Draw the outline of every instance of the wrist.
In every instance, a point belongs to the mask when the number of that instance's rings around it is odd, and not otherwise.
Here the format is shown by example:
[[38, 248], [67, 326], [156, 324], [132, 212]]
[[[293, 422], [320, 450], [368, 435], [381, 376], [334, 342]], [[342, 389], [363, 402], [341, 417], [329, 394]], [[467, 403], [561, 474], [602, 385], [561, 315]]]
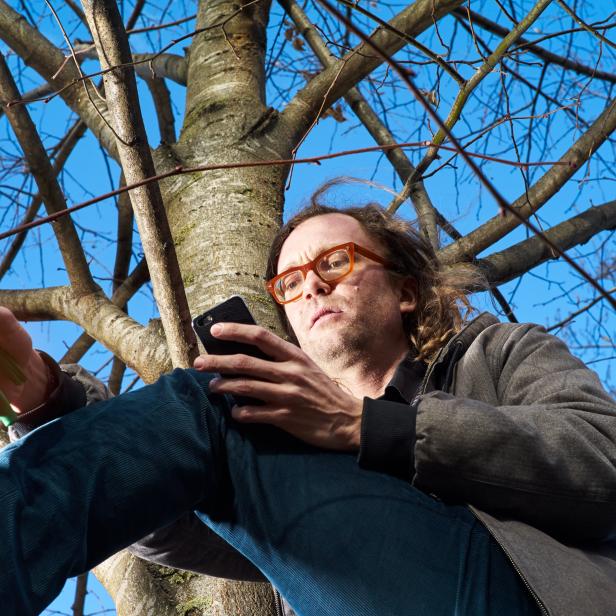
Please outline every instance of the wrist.
[[363, 401], [352, 397], [350, 421], [348, 428], [348, 432], [347, 439], [350, 451], [358, 451], [360, 447], [361, 433], [361, 424], [363, 409]]
[[59, 384], [57, 373], [59, 369], [53, 360], [45, 353], [34, 350], [31, 357], [26, 370], [28, 378], [23, 388], [22, 394], [12, 407], [19, 415], [28, 412], [41, 405], [48, 399]]

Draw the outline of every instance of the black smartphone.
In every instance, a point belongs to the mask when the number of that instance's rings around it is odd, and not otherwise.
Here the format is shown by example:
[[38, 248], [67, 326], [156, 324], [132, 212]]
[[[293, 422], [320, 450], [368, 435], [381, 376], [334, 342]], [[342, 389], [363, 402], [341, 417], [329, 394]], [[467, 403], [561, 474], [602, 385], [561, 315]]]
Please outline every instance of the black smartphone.
[[[221, 340], [212, 336], [210, 329], [217, 322], [233, 322], [245, 324], [257, 324], [241, 296], [235, 295], [193, 319], [193, 328], [208, 354], [221, 355], [243, 354], [271, 361], [271, 358], [254, 345], [232, 341]], [[234, 396], [236, 403], [241, 406], [246, 405], [262, 405], [263, 401], [243, 396]], [[225, 374], [223, 378], [233, 378], [241, 375], [233, 374]]]

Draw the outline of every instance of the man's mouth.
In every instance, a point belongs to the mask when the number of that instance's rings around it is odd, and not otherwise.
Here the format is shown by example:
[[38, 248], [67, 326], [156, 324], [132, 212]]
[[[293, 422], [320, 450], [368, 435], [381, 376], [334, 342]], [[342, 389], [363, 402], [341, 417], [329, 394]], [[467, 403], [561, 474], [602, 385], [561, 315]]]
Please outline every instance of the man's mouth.
[[325, 316], [329, 314], [335, 314], [343, 312], [339, 309], [331, 308], [327, 308], [323, 307], [316, 310], [313, 314], [311, 318], [311, 323], [310, 327], [312, 328], [316, 323], [320, 319]]

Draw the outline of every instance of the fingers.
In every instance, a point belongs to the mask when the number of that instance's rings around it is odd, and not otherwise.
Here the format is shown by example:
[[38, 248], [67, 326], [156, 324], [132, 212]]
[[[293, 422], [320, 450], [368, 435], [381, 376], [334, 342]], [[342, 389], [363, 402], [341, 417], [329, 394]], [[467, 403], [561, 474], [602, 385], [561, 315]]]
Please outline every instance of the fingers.
[[32, 341], [30, 336], [21, 324], [10, 310], [4, 307], [0, 306], [0, 347], [7, 351], [20, 363], [27, 362], [28, 358], [32, 351]]
[[298, 357], [301, 352], [298, 347], [281, 339], [279, 336], [260, 326], [235, 323], [219, 323], [213, 326], [210, 330], [213, 336], [222, 340], [231, 340], [255, 345], [275, 361], [282, 361]]
[[235, 420], [244, 423], [261, 423], [273, 425], [283, 425], [285, 420], [289, 415], [289, 411], [285, 409], [283, 410], [267, 406], [261, 406], [257, 407], [253, 406], [236, 406], [231, 409], [232, 416]]
[[198, 370], [206, 372], [211, 372], [223, 374], [235, 374], [244, 375], [260, 379], [273, 380], [280, 378], [283, 371], [282, 363], [269, 361], [242, 354], [235, 355], [203, 355], [196, 358], [193, 365]]
[[[218, 378], [212, 379], [209, 384], [210, 391], [219, 394], [229, 394], [253, 398], [261, 400], [267, 404], [278, 406], [282, 405], [289, 398], [290, 392], [288, 387], [282, 386], [278, 383], [274, 383], [267, 381], [249, 379], [239, 377], [230, 379]], [[263, 407], [258, 407], [260, 412]]]

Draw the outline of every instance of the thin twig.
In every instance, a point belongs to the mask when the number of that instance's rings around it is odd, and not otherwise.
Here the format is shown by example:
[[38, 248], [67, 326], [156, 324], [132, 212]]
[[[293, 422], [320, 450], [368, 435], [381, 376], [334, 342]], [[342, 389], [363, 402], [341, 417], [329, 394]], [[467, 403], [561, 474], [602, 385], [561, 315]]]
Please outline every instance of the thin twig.
[[362, 7], [358, 4], [349, 0], [338, 0], [340, 3], [344, 4], [351, 9], [357, 11], [378, 23], [381, 27], [394, 33], [408, 43], [416, 48], [438, 65], [448, 74], [462, 87], [466, 80], [451, 66], [444, 60], [425, 46], [410, 36], [378, 17], [378, 16]]
[[[65, 41], [70, 51], [77, 70], [80, 76], [80, 80], [83, 84], [85, 92], [92, 106], [97, 114], [120, 142], [127, 146], [108, 121], [107, 119], [97, 106], [92, 98], [86, 79], [82, 73], [80, 64], [77, 58], [71, 42], [58, 15], [53, 7], [48, 0], [44, 0], [46, 4], [52, 13], [61, 31]], [[102, 98], [95, 85], [91, 82], [91, 78], [89, 80], [91, 84], [98, 96]], [[59, 71], [52, 77], [55, 79]]]
[[347, 20], [343, 14], [326, 0], [317, 0], [343, 23], [353, 29], [354, 33], [379, 54], [380, 57], [392, 67], [437, 124], [452, 144], [456, 147], [467, 164], [479, 179], [496, 201], [501, 210], [511, 214], [537, 236], [586, 280], [592, 286], [616, 309], [616, 299], [611, 297], [600, 284], [547, 237], [532, 223], [513, 207], [507, 201], [492, 184], [470, 156], [463, 149], [456, 138], [449, 130], [446, 124], [425, 98], [409, 76], [407, 71], [403, 68], [351, 22]]
[[[456, 151], [453, 146], [438, 145], [425, 141], [420, 142], [414, 142], [378, 145], [299, 159], [285, 159], [204, 165], [189, 167], [178, 166], [167, 172], [148, 177], [141, 181], [119, 188], [73, 206], [63, 211], [14, 228], [8, 231], [0, 233], [0, 240], [7, 238], [24, 230], [36, 227], [56, 220], [62, 216], [79, 210], [109, 198], [156, 181], [179, 175], [217, 170], [269, 166], [282, 166], [294, 164], [319, 164], [324, 160], [334, 159], [345, 156], [410, 147], [436, 147], [447, 150]], [[571, 166], [565, 161], [525, 163], [525, 162], [507, 161], [479, 153], [466, 153], [467, 157], [475, 157], [513, 166], [529, 166], [554, 165]]]
[[127, 32], [133, 28], [138, 20], [145, 5], [145, 0], [137, 0], [134, 5], [133, 10], [131, 14], [126, 23], [125, 28]]
[[580, 18], [563, 0], [557, 0], [557, 2], [571, 17], [574, 21], [578, 23], [581, 27], [592, 35], [596, 37], [601, 43], [604, 43], [611, 47], [616, 49], [616, 44], [611, 41], [607, 38], [602, 35], [589, 25]]
[[[569, 316], [555, 324], [554, 324], [549, 327], [545, 329], [548, 331], [552, 331], [556, 329], [560, 328], [567, 324], [574, 319], [574, 318], [587, 311], [604, 298], [604, 297], [600, 295], [584, 306], [576, 311], [570, 314]], [[616, 287], [613, 287], [607, 291], [610, 295], [616, 293]]]
[[[94, 77], [104, 75], [110, 72], [145, 63], [151, 63], [158, 57], [165, 53], [167, 50], [186, 39], [191, 38], [201, 33], [217, 28], [222, 28], [232, 19], [239, 14], [246, 8], [264, 0], [254, 0], [242, 6], [219, 22], [211, 25], [202, 27], [171, 41], [157, 52], [141, 60], [136, 60], [114, 65], [104, 69], [85, 75], [80, 72], [80, 77], [75, 79], [56, 91], [45, 97], [12, 101], [8, 103], [9, 106], [16, 104], [28, 104], [34, 102], [42, 101], [46, 103], [50, 102], [54, 98], [75, 85], [86, 80], [90, 80]], [[138, 32], [133, 29], [133, 33]]]

